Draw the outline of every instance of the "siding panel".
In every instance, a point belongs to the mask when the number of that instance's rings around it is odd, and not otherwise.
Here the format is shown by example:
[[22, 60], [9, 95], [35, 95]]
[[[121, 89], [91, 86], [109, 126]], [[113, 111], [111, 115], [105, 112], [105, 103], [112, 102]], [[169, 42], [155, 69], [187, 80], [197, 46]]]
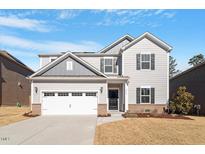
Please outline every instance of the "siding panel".
[[[77, 76], [81, 75], [82, 77], [82, 75], [91, 76], [96, 76], [96, 74], [78, 62], [73, 59], [69, 57], [67, 58], [52, 68], [48, 70], [44, 73], [43, 72], [42, 76]], [[67, 61], [72, 61], [73, 63], [73, 70], [67, 70]]]
[[[168, 61], [167, 63], [168, 57], [167, 52], [152, 42], [145, 38], [140, 41], [134, 45], [123, 52], [124, 60], [124, 76], [128, 76], [130, 77], [129, 82], [129, 92], [128, 96], [129, 100], [129, 104], [136, 104], [136, 87], [144, 86], [148, 86], [155, 87], [155, 104], [165, 104], [168, 102], [167, 93], [168, 87], [167, 89], [168, 83], [168, 76], [167, 72], [168, 68]], [[155, 55], [155, 70], [136, 70], [136, 54], [139, 54], [144, 52], [148, 53], [146, 52], [154, 53]]]

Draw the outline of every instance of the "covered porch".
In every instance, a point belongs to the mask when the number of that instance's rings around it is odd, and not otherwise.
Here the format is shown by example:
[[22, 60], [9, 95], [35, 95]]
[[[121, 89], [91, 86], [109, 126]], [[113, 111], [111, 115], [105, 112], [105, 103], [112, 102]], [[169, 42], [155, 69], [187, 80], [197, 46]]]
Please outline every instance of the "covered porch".
[[112, 114], [112, 113], [121, 112], [126, 112], [128, 109], [128, 78], [122, 77], [111, 77], [107, 82], [107, 111]]

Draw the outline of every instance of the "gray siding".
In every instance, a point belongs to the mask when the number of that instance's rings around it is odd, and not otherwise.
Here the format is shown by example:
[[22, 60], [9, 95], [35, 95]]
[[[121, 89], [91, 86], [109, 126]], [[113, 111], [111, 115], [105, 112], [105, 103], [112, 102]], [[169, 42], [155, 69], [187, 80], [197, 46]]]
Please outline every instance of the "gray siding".
[[[136, 104], [136, 89], [137, 87], [146, 86], [150, 86], [154, 88], [155, 88], [155, 104], [166, 104], [168, 101], [168, 58], [169, 54], [164, 50], [152, 42], [145, 38], [139, 42], [134, 45], [123, 52], [123, 57], [124, 71], [123, 75], [125, 76], [129, 76], [128, 93], [128, 100], [129, 104]], [[136, 54], [140, 54], [141, 53], [154, 53], [155, 55], [155, 70], [136, 70]]]
[[52, 56], [51, 56], [49, 57], [40, 57], [40, 68], [48, 64], [49, 62], [50, 64], [50, 58], [57, 58]]
[[176, 94], [176, 90], [181, 86], [185, 86], [187, 87], [187, 91], [193, 94], [195, 98], [194, 99], [194, 103], [196, 104], [200, 104], [201, 106], [201, 114], [205, 115], [205, 97], [204, 93], [205, 89], [205, 65], [203, 65], [191, 71], [179, 76], [175, 78], [170, 80], [170, 98], [172, 98], [173, 94]]
[[[82, 59], [93, 66], [100, 71], [101, 71], [100, 66], [101, 68], [101, 61], [100, 63], [101, 59], [102, 58], [104, 58], [102, 56], [96, 57], [85, 57], [81, 56], [80, 58]], [[121, 65], [122, 67], [121, 62], [122, 62], [120, 58], [120, 55], [119, 57], [115, 57], [117, 60], [116, 65], [117, 73], [112, 75], [119, 75], [120, 72], [121, 74]], [[110, 75], [112, 74], [107, 74]], [[105, 57], [107, 57], [106, 55]], [[103, 71], [102, 73], [104, 73]]]
[[80, 56], [81, 60], [82, 59], [93, 66], [97, 69], [100, 70], [100, 59], [103, 57], [98, 56], [100, 57], [89, 57], [85, 56], [87, 57]]
[[118, 44], [107, 51], [106, 50], [105, 54], [119, 54], [120, 48], [129, 43], [130, 41], [126, 39], [124, 40]]
[[45, 90], [52, 91], [74, 91], [79, 90], [83, 91], [95, 90], [99, 91], [102, 86], [103, 90], [101, 94], [101, 92], [99, 92], [99, 97], [98, 104], [106, 104], [107, 85], [106, 81], [94, 81], [92, 82], [88, 80], [80, 81], [63, 81], [65, 82], [59, 81], [33, 81], [33, 88], [37, 87], [39, 92], [35, 93], [35, 89], [33, 89], [33, 93], [32, 102], [33, 104], [37, 104], [42, 103], [42, 91], [47, 91]]
[[[69, 57], [65, 59], [64, 60], [42, 74], [42, 76], [80, 76], [78, 75], [83, 76], [96, 76], [96, 74], [78, 62], [73, 59]], [[73, 63], [73, 70], [67, 70], [67, 61], [72, 61]]]

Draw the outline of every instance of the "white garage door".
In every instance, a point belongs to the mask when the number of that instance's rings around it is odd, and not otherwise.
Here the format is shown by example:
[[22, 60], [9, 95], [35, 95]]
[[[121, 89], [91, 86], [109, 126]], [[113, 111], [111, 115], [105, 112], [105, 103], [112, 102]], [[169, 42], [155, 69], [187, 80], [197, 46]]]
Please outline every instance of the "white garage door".
[[42, 115], [71, 115], [90, 114], [97, 114], [97, 93], [95, 92], [45, 92], [43, 93], [42, 110]]

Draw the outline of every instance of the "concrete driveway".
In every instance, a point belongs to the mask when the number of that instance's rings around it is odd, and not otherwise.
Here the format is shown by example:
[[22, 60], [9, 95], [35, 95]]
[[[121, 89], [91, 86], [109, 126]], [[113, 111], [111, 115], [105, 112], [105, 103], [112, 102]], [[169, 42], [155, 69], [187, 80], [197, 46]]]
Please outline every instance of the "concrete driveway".
[[0, 127], [0, 144], [39, 144], [47, 145], [52, 144], [78, 144], [76, 145], [83, 144], [93, 144], [94, 135], [95, 133], [96, 122], [97, 116], [83, 115], [81, 116], [41, 116], [34, 118], [33, 118], [12, 124], [11, 124], [7, 126]]

